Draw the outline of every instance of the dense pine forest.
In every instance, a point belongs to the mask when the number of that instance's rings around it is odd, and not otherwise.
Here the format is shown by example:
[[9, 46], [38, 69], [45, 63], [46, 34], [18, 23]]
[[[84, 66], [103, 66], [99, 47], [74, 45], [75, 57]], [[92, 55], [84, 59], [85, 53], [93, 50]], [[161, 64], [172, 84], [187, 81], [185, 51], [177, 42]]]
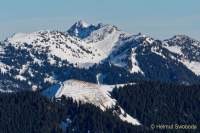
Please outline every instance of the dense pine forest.
[[71, 133], [69, 132], [78, 133], [89, 133], [87, 132], [94, 133], [128, 133], [136, 131], [142, 132], [142, 127], [135, 127], [122, 121], [116, 117], [113, 116], [111, 110], [104, 112], [99, 109], [99, 108], [89, 104], [79, 104], [75, 102], [71, 99], [67, 99], [64, 97], [58, 100], [52, 99], [48, 99], [40, 95], [40, 93], [26, 92], [20, 92], [22, 93], [8, 94], [0, 94], [0, 132], [3, 133], [58, 133], [62, 132]]
[[197, 129], [187, 130], [175, 130], [174, 132], [182, 133], [195, 132], [200, 132], [199, 126], [200, 124], [200, 86], [181, 86], [170, 84], [165, 84], [157, 82], [141, 82], [134, 85], [130, 85], [119, 88], [115, 88], [112, 93], [112, 96], [117, 99], [119, 105], [124, 108], [126, 112], [141, 122], [142, 126], [135, 126], [121, 121], [119, 118], [114, 116], [111, 109], [104, 112], [94, 105], [78, 103], [69, 98], [62, 97], [61, 99], [50, 99], [42, 96], [40, 92], [36, 92], [4, 93], [0, 93], [0, 133], [62, 133], [60, 132], [69, 133], [111, 133], [125, 133], [162, 132], [171, 133], [172, 130], [151, 129], [151, 124], [192, 124], [197, 125]]
[[[194, 130], [176, 130], [176, 132], [200, 132], [200, 126], [199, 128], [200, 122], [200, 85], [188, 86], [168, 84], [165, 84], [157, 82], [141, 82], [134, 85], [130, 85], [119, 88], [115, 88], [112, 94], [114, 98], [116, 98], [121, 106], [130, 114], [134, 117], [138, 119], [145, 127], [151, 127], [152, 124], [157, 125], [176, 125], [174, 124], [183, 125], [194, 125], [198, 128]], [[162, 130], [158, 130], [161, 132]], [[167, 132], [171, 132], [170, 130]]]

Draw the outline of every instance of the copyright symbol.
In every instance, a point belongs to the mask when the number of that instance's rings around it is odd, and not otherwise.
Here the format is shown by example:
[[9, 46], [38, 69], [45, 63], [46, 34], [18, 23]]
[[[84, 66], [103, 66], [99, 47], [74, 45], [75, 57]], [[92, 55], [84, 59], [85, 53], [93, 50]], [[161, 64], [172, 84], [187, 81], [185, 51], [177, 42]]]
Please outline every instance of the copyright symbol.
[[152, 128], [150, 129], [155, 129], [155, 125], [153, 124], [152, 123], [150, 127]]

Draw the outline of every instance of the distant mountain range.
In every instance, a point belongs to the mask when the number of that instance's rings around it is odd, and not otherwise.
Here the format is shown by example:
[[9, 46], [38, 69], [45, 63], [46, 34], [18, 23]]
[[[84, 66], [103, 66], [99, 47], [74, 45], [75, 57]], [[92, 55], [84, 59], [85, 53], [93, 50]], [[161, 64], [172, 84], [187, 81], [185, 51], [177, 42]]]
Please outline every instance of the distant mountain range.
[[121, 31], [120, 29], [115, 26], [101, 23], [96, 25], [88, 24], [83, 21], [77, 21], [70, 29], [65, 32], [53, 31], [42, 31], [30, 33], [18, 33], [2, 42], [0, 46], [0, 70], [1, 74], [0, 85], [3, 91], [8, 91], [6, 88], [11, 81], [15, 88], [23, 88], [19, 86], [27, 86], [24, 88], [36, 88], [41, 89], [52, 84], [64, 81], [71, 78], [97, 83], [96, 78], [98, 74], [102, 83], [109, 84], [114, 84], [131, 82], [135, 80], [159, 80], [169, 82], [174, 82], [182, 84], [192, 84], [199, 83], [200, 68], [200, 42], [185, 35], [176, 35], [169, 39], [163, 41], [154, 39], [148, 36], [143, 35], [140, 33], [135, 35]]
[[[108, 94], [115, 86], [128, 84], [142, 80], [148, 80], [175, 83], [187, 85], [196, 84], [200, 84], [200, 42], [185, 35], [176, 35], [169, 39], [163, 41], [154, 39], [151, 37], [141, 34], [132, 34], [121, 31], [117, 26], [99, 23], [98, 25], [88, 24], [83, 21], [77, 21], [70, 29], [65, 32], [55, 31], [41, 31], [30, 33], [18, 33], [9, 38], [4, 41], [0, 42], [0, 92], [13, 92], [25, 90], [39, 91], [43, 91], [43, 94], [49, 97], [55, 97], [59, 98], [63, 95], [67, 97], [72, 97], [78, 101], [82, 101], [93, 104], [99, 107], [103, 110], [110, 107], [114, 107], [116, 104], [115, 100]], [[124, 110], [120, 107], [122, 114], [117, 114], [121, 119], [137, 125], [141, 124], [137, 120], [128, 115], [123, 115]], [[110, 90], [106, 90], [105, 88], [110, 88]]]

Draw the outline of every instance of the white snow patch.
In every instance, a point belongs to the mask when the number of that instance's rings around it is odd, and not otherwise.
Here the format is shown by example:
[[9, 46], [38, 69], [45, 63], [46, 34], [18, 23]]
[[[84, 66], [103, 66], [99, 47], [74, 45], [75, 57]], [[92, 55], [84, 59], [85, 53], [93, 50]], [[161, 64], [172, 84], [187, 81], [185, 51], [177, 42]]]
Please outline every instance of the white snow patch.
[[4, 74], [8, 73], [8, 72], [10, 69], [11, 68], [7, 65], [1, 62], [0, 63], [0, 73]]
[[158, 47], [152, 47], [151, 50], [152, 52], [162, 57], [162, 58], [166, 59], [166, 58], [162, 53], [162, 48], [160, 52]]
[[24, 76], [20, 75], [16, 75], [15, 78], [16, 79], [17, 79], [21, 81], [26, 81], [26, 78]]
[[114, 86], [118, 88], [123, 87], [129, 85], [135, 85], [137, 83], [127, 83], [125, 84], [118, 84]]
[[200, 76], [200, 62], [185, 60], [186, 59], [183, 59], [179, 61], [181, 62], [189, 69], [193, 72], [198, 76]]
[[14, 91], [10, 90], [4, 90], [0, 88], [0, 92], [3, 93], [12, 93]]
[[[119, 118], [123, 121], [130, 123], [134, 125], [139, 125], [137, 126], [141, 125], [139, 121], [136, 119], [135, 119], [128, 114], [121, 108], [120, 107], [120, 112], [122, 113], [119, 114]], [[117, 114], [115, 111], [113, 112]]]
[[146, 41], [150, 44], [152, 44], [154, 41], [155, 40], [149, 37], [146, 37]]
[[137, 60], [136, 59], [136, 55], [137, 55], [135, 51], [136, 49], [137, 48], [132, 48], [131, 60], [132, 64], [131, 73], [139, 73], [144, 74], [142, 70], [140, 68]]
[[61, 97], [63, 95], [69, 97], [71, 97], [76, 100], [79, 101], [86, 103], [90, 103], [95, 105], [99, 107], [103, 110], [107, 110], [105, 109], [114, 107], [116, 101], [109, 96], [111, 95], [107, 92], [107, 88], [110, 88], [110, 86], [104, 85], [99, 86], [99, 85], [94, 84], [81, 81], [75, 80], [69, 80], [63, 83], [63, 84], [58, 91], [55, 96], [57, 98]]
[[32, 91], [34, 92], [38, 90], [38, 86], [36, 85], [32, 85]]
[[[98, 37], [102, 35], [101, 34], [102, 34], [105, 32], [102, 31], [97, 31], [93, 33], [90, 37], [91, 38], [86, 38], [90, 40], [90, 39], [93, 40], [93, 44], [91, 45], [93, 45], [99, 49], [103, 51], [104, 55], [105, 56], [106, 56], [111, 53], [111, 52], [113, 48], [117, 43], [119, 40], [120, 34], [123, 32], [119, 31], [118, 31], [114, 29], [115, 30], [111, 33], [106, 35], [103, 36], [105, 36], [103, 40], [97, 41], [98, 39], [97, 40], [96, 36]], [[95, 35], [95, 34], [99, 34], [101, 35]], [[100, 29], [103, 30], [105, 29]], [[100, 32], [104, 32], [103, 33], [102, 33]]]
[[19, 75], [21, 75], [25, 73], [25, 71], [29, 68], [29, 64], [31, 63], [29, 63], [22, 65], [22, 68], [20, 70]]
[[31, 77], [34, 77], [34, 75], [32, 71], [31, 70], [30, 68], [28, 71], [28, 72]]
[[167, 49], [171, 52], [177, 54], [182, 55], [182, 51], [180, 46], [165, 46], [163, 47]]
[[54, 78], [55, 77], [50, 76], [48, 76], [45, 78], [44, 79], [45, 84], [47, 82], [52, 84], [57, 82], [56, 81]]
[[42, 61], [40, 60], [32, 54], [30, 53], [31, 58], [32, 56], [33, 62], [33, 63], [38, 64], [40, 67], [42, 65]]
[[102, 83], [103, 79], [103, 75], [100, 73], [99, 72], [96, 76], [96, 80], [98, 85], [100, 85]]

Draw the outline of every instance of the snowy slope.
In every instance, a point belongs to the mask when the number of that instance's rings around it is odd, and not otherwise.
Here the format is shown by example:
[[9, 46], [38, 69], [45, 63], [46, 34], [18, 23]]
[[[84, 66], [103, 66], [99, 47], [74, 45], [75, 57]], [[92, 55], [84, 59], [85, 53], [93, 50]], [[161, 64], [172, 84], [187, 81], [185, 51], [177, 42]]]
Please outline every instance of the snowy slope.
[[117, 45], [118, 42], [120, 38], [120, 35], [125, 34], [125, 33], [121, 31], [116, 27], [112, 25], [107, 25], [101, 24], [101, 28], [98, 28], [100, 29], [94, 31], [86, 38], [83, 40], [86, 41], [88, 43], [93, 45], [99, 49], [101, 49], [107, 56], [111, 53], [112, 49], [115, 45]]
[[182, 51], [182, 47], [180, 46], [173, 46], [165, 45], [167, 46], [163, 46], [171, 52], [179, 55], [181, 57], [177, 60], [179, 60], [179, 62], [183, 63], [185, 66], [197, 75], [200, 76], [200, 68], [199, 70], [200, 66], [200, 62], [199, 61], [191, 60], [186, 57]]
[[[77, 22], [66, 32], [69, 34], [69, 35], [77, 37], [81, 39], [85, 42], [104, 52], [105, 56], [107, 56], [111, 53], [115, 46], [119, 45], [120, 42], [122, 38], [127, 37], [132, 35], [130, 34], [122, 31], [117, 27], [113, 25], [100, 23], [96, 25], [86, 23], [86, 22], [82, 20]], [[76, 34], [77, 33], [79, 34]]]
[[[26, 33], [19, 33], [8, 39], [8, 43], [10, 43], [16, 47], [17, 48], [22, 48], [26, 49], [30, 52], [33, 48], [36, 51], [42, 52], [46, 51], [46, 55], [47, 53], [48, 55], [49, 62], [53, 64], [55, 62], [53, 58], [51, 57], [54, 56], [59, 58], [62, 60], [66, 60], [73, 64], [78, 64], [78, 66], [85, 66], [86, 64], [91, 65], [95, 63], [97, 63], [102, 59], [103, 53], [99, 50], [88, 44], [78, 39], [64, 34], [60, 32], [50, 31], [40, 31], [42, 32]], [[31, 45], [32, 48], [28, 48], [27, 49], [26, 44]]]
[[198, 76], [200, 76], [200, 62], [195, 61], [191, 61], [183, 59], [179, 61], [181, 62], [189, 69], [193, 72]]
[[[132, 52], [128, 53], [128, 48], [126, 51], [122, 52], [115, 56], [113, 56], [113, 52], [114, 54], [119, 48], [124, 46], [122, 45], [127, 42], [131, 42], [132, 40], [136, 40], [141, 38], [139, 37], [143, 37], [147, 43], [153, 43], [153, 39], [150, 38], [143, 35], [132, 35], [128, 33], [122, 31], [117, 27], [113, 25], [105, 24], [100, 23], [96, 25], [89, 24], [85, 24], [85, 22], [83, 21], [79, 21], [70, 28], [69, 33], [70, 35], [82, 38], [82, 36], [74, 34], [75, 31], [81, 32], [87, 32], [87, 37], [86, 35], [83, 39], [86, 43], [91, 45], [100, 50], [104, 53], [104, 55], [102, 59], [105, 59], [110, 56], [110, 62], [114, 65], [118, 66], [119, 67], [126, 68], [132, 73], [139, 73], [143, 74], [142, 70], [140, 68], [136, 58], [135, 48], [132, 49]], [[129, 62], [133, 62], [130, 64], [132, 64], [131, 68], [128, 66]], [[71, 31], [76, 30], [73, 32]]]
[[112, 51], [110, 55], [109, 56], [109, 61], [113, 64], [119, 67], [125, 68], [131, 72], [129, 73], [139, 73], [144, 74], [144, 73], [140, 67], [138, 60], [137, 62], [137, 57], [138, 53], [135, 51], [141, 46], [150, 46], [153, 42], [154, 40], [151, 38], [146, 36], [139, 33], [140, 34], [133, 35], [125, 34], [121, 34], [120, 38], [118, 41], [117, 45], [114, 46]]
[[[109, 92], [111, 92], [114, 87], [114, 85], [99, 85], [82, 81], [74, 80], [68, 80], [59, 86], [60, 85], [58, 85], [44, 91], [43, 93], [44, 95], [52, 97], [54, 94], [56, 98], [60, 98], [62, 96], [70, 97], [79, 102], [84, 103], [89, 103], [94, 105], [98, 107], [102, 110], [104, 111], [107, 109], [111, 109], [115, 107], [116, 105], [116, 100], [112, 98]], [[140, 125], [140, 124], [137, 120], [133, 118], [129, 115], [123, 115], [126, 114], [124, 110], [120, 107], [119, 106], [119, 110], [114, 110], [113, 113], [118, 116], [121, 120], [125, 121], [134, 125]], [[118, 85], [121, 86], [123, 85]]]
[[110, 97], [110, 95], [107, 90], [109, 90], [111, 89], [110, 86], [102, 85], [101, 86], [99, 85], [89, 83], [82, 81], [72, 80], [70, 80], [63, 83], [63, 84], [57, 92], [55, 96], [57, 98], [62, 96], [63, 95], [70, 97], [73, 97], [75, 100], [85, 102], [91, 103], [99, 107], [103, 110], [104, 110], [107, 108], [112, 108], [115, 104], [116, 101]]
[[176, 59], [180, 60], [178, 61], [182, 63], [189, 69], [197, 75], [199, 76], [200, 74], [200, 42], [185, 35], [177, 35], [173, 37], [164, 41], [164, 43], [163, 47], [167, 49], [171, 52], [176, 54], [180, 57]]

